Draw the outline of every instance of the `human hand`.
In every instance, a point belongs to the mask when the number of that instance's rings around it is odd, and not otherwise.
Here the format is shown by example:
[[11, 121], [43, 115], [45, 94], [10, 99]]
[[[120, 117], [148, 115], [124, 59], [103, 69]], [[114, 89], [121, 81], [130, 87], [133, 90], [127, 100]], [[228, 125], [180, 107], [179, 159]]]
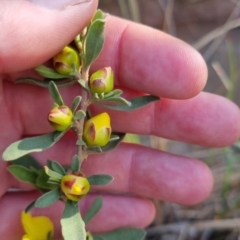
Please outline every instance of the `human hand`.
[[[102, 53], [93, 67], [93, 71], [105, 66], [111, 66], [115, 72], [117, 86], [123, 88], [126, 96], [130, 98], [144, 92], [159, 96], [163, 99], [138, 111], [125, 113], [110, 111], [112, 126], [115, 131], [157, 135], [166, 138], [213, 147], [223, 147], [232, 143], [240, 136], [240, 113], [238, 107], [224, 98], [208, 93], [199, 93], [204, 87], [207, 77], [206, 65], [199, 54], [189, 46], [181, 41], [159, 31], [117, 18], [108, 15], [106, 30], [106, 42]], [[97, 1], [90, 1], [59, 10], [42, 8], [23, 0], [13, 1], [2, 0], [0, 4], [0, 11], [2, 30], [0, 37], [0, 77], [2, 81], [0, 89], [0, 105], [1, 119], [0, 152], [2, 153], [9, 144], [27, 135], [37, 135], [52, 131], [46, 119], [47, 114], [51, 108], [52, 102], [46, 89], [28, 85], [15, 85], [12, 81], [21, 76], [34, 76], [34, 71], [29, 70], [46, 61], [56, 54], [78, 34], [91, 17], [97, 5]], [[96, 217], [89, 224], [89, 229], [94, 232], [108, 231], [118, 227], [129, 226], [145, 227], [153, 220], [155, 213], [154, 207], [149, 197], [184, 204], [195, 204], [205, 199], [210, 193], [212, 186], [212, 176], [207, 166], [200, 161], [170, 154], [144, 147], [128, 144], [121, 144], [115, 151], [99, 156], [92, 156], [83, 164], [84, 172], [88, 175], [95, 173], [109, 173], [115, 178], [114, 182], [106, 187], [95, 188], [103, 197], [103, 207]], [[0, 227], [1, 236], [8, 240], [19, 239], [22, 234], [20, 222], [20, 213], [37, 195], [36, 191], [9, 193], [8, 188], [32, 189], [27, 185], [18, 183], [6, 170], [6, 163], [1, 161], [0, 208], [1, 216], [4, 221]], [[47, 159], [57, 160], [64, 164], [68, 163], [75, 153], [73, 146], [75, 139], [73, 135], [69, 133], [51, 149], [34, 155], [43, 165]], [[49, 215], [56, 224], [56, 231], [60, 232], [59, 219], [62, 213], [63, 204], [59, 203], [46, 210], [33, 210], [37, 214]], [[75, 86], [62, 91], [63, 97], [70, 103], [80, 90]], [[99, 193], [91, 193], [81, 203], [83, 213]], [[44, 1], [35, 1], [40, 4], [44, 5]]]

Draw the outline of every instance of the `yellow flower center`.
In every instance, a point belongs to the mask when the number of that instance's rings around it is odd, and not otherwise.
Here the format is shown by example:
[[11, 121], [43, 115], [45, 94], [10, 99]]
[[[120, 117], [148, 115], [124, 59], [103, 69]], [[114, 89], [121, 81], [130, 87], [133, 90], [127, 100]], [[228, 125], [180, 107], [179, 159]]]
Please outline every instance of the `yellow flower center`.
[[80, 186], [76, 185], [74, 186], [73, 186], [72, 190], [73, 194], [78, 195], [82, 192], [82, 188]]

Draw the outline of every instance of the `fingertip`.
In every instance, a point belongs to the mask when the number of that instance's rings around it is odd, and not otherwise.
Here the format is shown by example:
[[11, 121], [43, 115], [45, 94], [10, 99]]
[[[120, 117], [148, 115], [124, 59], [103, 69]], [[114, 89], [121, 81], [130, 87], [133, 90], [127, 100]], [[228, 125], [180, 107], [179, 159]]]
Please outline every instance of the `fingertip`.
[[1, 46], [0, 47], [0, 73], [7, 73], [15, 71], [19, 71], [31, 68], [41, 64], [53, 56], [58, 52], [66, 45], [70, 43], [74, 38], [87, 24], [93, 15], [97, 7], [97, 0], [91, 0], [84, 3], [71, 6], [58, 11], [43, 8], [26, 1], [3, 1], [0, 12], [3, 17], [3, 21], [1, 22], [3, 31], [0, 37]]
[[188, 188], [188, 192], [185, 196], [186, 198], [181, 200], [180, 202], [181, 204], [190, 205], [195, 205], [203, 201], [207, 198], [208, 198], [212, 191], [214, 182], [212, 173], [208, 166], [204, 163], [198, 160], [196, 160], [195, 164], [197, 165], [193, 171], [192, 169], [192, 173], [188, 173], [193, 176], [192, 181], [189, 181]]
[[224, 124], [223, 123], [221, 129], [220, 127], [218, 128], [222, 130], [220, 132], [219, 130], [220, 137], [215, 136], [218, 143], [218, 147], [225, 147], [231, 145], [239, 139], [240, 135], [240, 110], [238, 106], [236, 104], [229, 100], [221, 96], [216, 96], [219, 100], [219, 105], [221, 105], [222, 109], [219, 106], [220, 114], [220, 118]]
[[201, 55], [196, 50], [186, 43], [178, 39], [158, 30], [112, 16], [107, 17], [105, 46], [101, 54], [94, 65], [94, 69], [100, 68], [107, 64], [113, 67], [116, 73], [116, 84], [119, 85], [166, 98], [181, 99], [185, 99], [190, 98], [198, 94], [205, 86], [207, 78], [207, 67]]
[[179, 70], [179, 74], [180, 78], [179, 82], [180, 84], [178, 87], [182, 89], [180, 99], [186, 99], [194, 97], [202, 91], [206, 84], [208, 76], [208, 71], [206, 63], [201, 54], [195, 50], [195, 49], [183, 42], [181, 47], [183, 48], [178, 52], [179, 55], [176, 61], [177, 61], [176, 66], [180, 67], [181, 68], [181, 60], [178, 59], [184, 57], [184, 62], [182, 67], [184, 71], [183, 73], [181, 69], [180, 68]]

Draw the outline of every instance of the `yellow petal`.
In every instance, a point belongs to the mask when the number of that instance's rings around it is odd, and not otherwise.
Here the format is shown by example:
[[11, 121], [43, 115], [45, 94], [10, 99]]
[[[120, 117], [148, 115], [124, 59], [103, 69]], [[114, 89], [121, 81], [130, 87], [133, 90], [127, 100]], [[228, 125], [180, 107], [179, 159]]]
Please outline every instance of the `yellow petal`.
[[32, 240], [27, 236], [29, 235], [24, 235], [22, 238], [22, 240]]
[[48, 236], [50, 232], [51, 234], [52, 235], [53, 235], [54, 229], [53, 223], [51, 221], [48, 217], [44, 216], [37, 216], [35, 217], [30, 214], [23, 211], [21, 217], [22, 224], [26, 235], [23, 236], [22, 240], [48, 240]]

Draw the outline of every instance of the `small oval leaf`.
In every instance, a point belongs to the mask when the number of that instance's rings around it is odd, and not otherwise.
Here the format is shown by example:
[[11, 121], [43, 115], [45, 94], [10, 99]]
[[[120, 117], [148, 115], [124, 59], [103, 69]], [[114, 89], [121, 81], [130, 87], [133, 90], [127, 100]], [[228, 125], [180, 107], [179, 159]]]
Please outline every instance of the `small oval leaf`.
[[130, 107], [131, 107], [131, 102], [121, 97], [108, 97], [110, 98], [98, 99], [93, 99], [93, 102], [96, 103], [112, 106], [125, 106], [123, 105]]
[[61, 193], [59, 189], [54, 189], [46, 193], [37, 199], [34, 205], [36, 206], [34, 207], [42, 208], [47, 207], [51, 205], [60, 199], [61, 195]]
[[46, 166], [44, 168], [47, 175], [51, 178], [56, 181], [61, 181], [62, 178], [64, 174], [63, 175], [59, 173], [52, 170]]
[[105, 15], [99, 8], [95, 13], [94, 17], [92, 18], [92, 22], [96, 21], [97, 20], [103, 20], [105, 17]]
[[80, 96], [76, 96], [73, 102], [72, 107], [73, 108], [71, 108], [73, 113], [75, 113], [75, 112], [77, 109], [81, 101], [82, 97]]
[[103, 107], [119, 111], [132, 111], [143, 107], [155, 101], [161, 100], [159, 99], [161, 98], [154, 96], [150, 95], [147, 95], [139, 97], [133, 99], [130, 101], [128, 101], [132, 104], [129, 106], [124, 104], [114, 105], [109, 105], [102, 103], [100, 102], [102, 101], [97, 101], [94, 103], [101, 105]]
[[97, 146], [91, 146], [87, 147], [86, 151], [87, 149], [87, 154], [93, 154], [102, 153], [103, 152], [101, 147]]
[[66, 204], [65, 209], [63, 215], [61, 219], [62, 233], [64, 240], [86, 240], [86, 235], [85, 224], [81, 217], [78, 206], [78, 204], [68, 200]]
[[121, 142], [124, 138], [126, 134], [124, 133], [112, 133], [113, 138], [110, 138], [110, 140], [107, 145], [103, 146], [105, 147], [100, 147], [96, 146], [90, 147], [87, 148], [87, 153], [90, 154], [97, 154], [111, 151], [117, 147]]
[[79, 110], [75, 113], [74, 118], [75, 120], [79, 120], [85, 117], [86, 115], [86, 114], [83, 110]]
[[39, 175], [36, 181], [36, 186], [42, 190], [48, 189], [49, 190], [55, 189], [59, 184], [59, 182], [54, 182], [52, 185], [49, 181], [49, 177], [46, 173], [44, 169], [42, 169], [38, 171], [39, 173]]
[[86, 90], [90, 93], [90, 89], [86, 81], [82, 79], [78, 80], [78, 83]]
[[38, 73], [39, 74], [44, 77], [52, 79], [56, 79], [71, 78], [72, 76], [61, 75], [51, 68], [49, 68], [43, 65], [41, 65], [35, 68], [35, 69]]
[[51, 133], [35, 137], [31, 137], [23, 139], [13, 143], [7, 147], [7, 149], [3, 152], [3, 156], [2, 156], [5, 161], [11, 161], [28, 154], [34, 152], [40, 152], [54, 145], [60, 138], [56, 140], [54, 140], [54, 135], [59, 132], [53, 132]]
[[42, 169], [42, 167], [38, 162], [36, 159], [29, 155], [24, 155], [26, 156], [23, 156], [15, 160], [14, 161], [14, 165], [18, 165], [23, 166], [31, 170], [32, 169], [38, 170]]
[[38, 174], [36, 172], [32, 171], [27, 168], [23, 166], [17, 165], [12, 165], [7, 167], [8, 171], [13, 175], [19, 180], [23, 182], [26, 182], [35, 185]]
[[84, 214], [83, 220], [85, 223], [85, 224], [89, 223], [92, 218], [98, 213], [102, 206], [102, 196], [101, 198], [100, 196], [96, 198], [93, 202], [85, 215]]
[[79, 158], [76, 154], [72, 159], [71, 168], [72, 172], [76, 172], [80, 170], [80, 163]]
[[105, 21], [101, 19], [92, 22], [88, 30], [85, 40], [85, 45], [84, 50], [85, 48], [85, 53], [84, 66], [88, 68], [94, 61], [97, 58], [101, 51], [103, 47], [104, 41], [104, 33]]
[[99, 174], [95, 175], [92, 175], [87, 178], [91, 186], [92, 185], [99, 186], [106, 185], [112, 182], [113, 181], [113, 177], [111, 175], [105, 174]]
[[53, 99], [59, 106], [64, 105], [64, 102], [60, 93], [56, 85], [52, 80], [49, 84], [49, 91]]
[[76, 143], [76, 145], [78, 145], [81, 146], [79, 145], [86, 146], [86, 144], [82, 139], [78, 139]]
[[51, 161], [51, 166], [53, 170], [54, 171], [62, 175], [65, 175], [66, 174], [65, 169], [60, 165], [62, 164], [60, 164], [56, 161]]
[[111, 97], [119, 97], [123, 92], [123, 91], [119, 89], [116, 89], [104, 95], [104, 99], [107, 99]]

